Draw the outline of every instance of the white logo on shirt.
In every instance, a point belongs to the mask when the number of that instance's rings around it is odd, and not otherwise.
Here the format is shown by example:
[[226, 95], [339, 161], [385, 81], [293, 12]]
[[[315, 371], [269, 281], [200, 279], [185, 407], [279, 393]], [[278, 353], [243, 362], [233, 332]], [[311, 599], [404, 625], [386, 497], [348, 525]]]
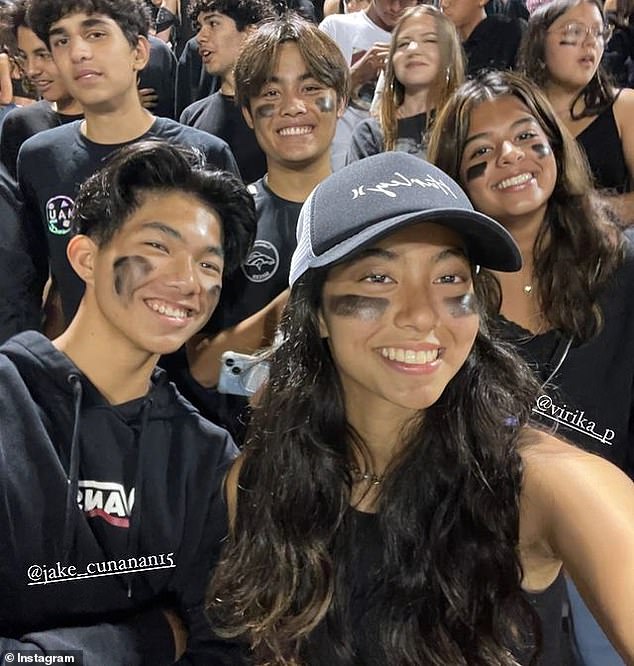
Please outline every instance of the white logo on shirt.
[[242, 270], [249, 281], [256, 283], [265, 282], [275, 275], [279, 266], [279, 253], [276, 247], [268, 241], [264, 240], [256, 240], [251, 250], [247, 259], [242, 266]]
[[79, 480], [78, 504], [81, 510], [85, 513], [87, 518], [98, 517], [115, 526], [125, 528], [129, 528], [129, 519], [134, 503], [134, 488], [127, 495], [122, 484], [114, 482], [104, 482], [92, 480]]
[[59, 195], [50, 199], [46, 204], [46, 217], [49, 231], [56, 235], [64, 235], [69, 233], [71, 229], [71, 218], [74, 208], [74, 202], [70, 197], [63, 195]]

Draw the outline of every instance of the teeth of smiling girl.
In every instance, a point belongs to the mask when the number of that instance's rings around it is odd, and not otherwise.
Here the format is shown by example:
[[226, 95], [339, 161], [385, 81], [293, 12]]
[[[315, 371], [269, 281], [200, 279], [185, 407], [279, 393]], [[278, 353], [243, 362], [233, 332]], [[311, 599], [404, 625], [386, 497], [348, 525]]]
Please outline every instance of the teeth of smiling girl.
[[388, 348], [381, 348], [380, 352], [383, 357], [403, 363], [420, 365], [430, 363], [438, 358], [439, 349], [419, 351], [392, 347]]
[[503, 189], [523, 184], [530, 181], [534, 176], [530, 173], [525, 173], [506, 179], [497, 184], [496, 187], [498, 189]]

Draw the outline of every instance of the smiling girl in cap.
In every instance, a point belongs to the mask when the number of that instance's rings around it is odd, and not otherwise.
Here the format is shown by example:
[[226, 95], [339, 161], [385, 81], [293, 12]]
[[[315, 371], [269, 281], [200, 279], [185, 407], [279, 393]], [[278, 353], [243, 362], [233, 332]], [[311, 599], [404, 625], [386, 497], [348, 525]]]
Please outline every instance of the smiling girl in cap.
[[[297, 248], [291, 265], [291, 292], [282, 328], [284, 340], [272, 355], [271, 379], [256, 410], [244, 454], [227, 481], [232, 531], [209, 593], [209, 611], [219, 634], [246, 640], [254, 664], [340, 664], [387, 665], [528, 664], [542, 635], [544, 665], [557, 663], [560, 623], [549, 621], [549, 612], [558, 613], [562, 562], [580, 583], [625, 657], [633, 660], [634, 576], [634, 487], [624, 475], [608, 463], [527, 426], [536, 388], [531, 372], [506, 346], [491, 340], [479, 301], [489, 279], [480, 266], [508, 272], [520, 268], [519, 251], [509, 234], [492, 219], [475, 211], [457, 184], [438, 169], [408, 154], [392, 152], [367, 158], [335, 173], [313, 191], [300, 213]], [[629, 566], [611, 567], [612, 562], [629, 558]], [[596, 486], [610, 487], [610, 493], [595, 494]]]

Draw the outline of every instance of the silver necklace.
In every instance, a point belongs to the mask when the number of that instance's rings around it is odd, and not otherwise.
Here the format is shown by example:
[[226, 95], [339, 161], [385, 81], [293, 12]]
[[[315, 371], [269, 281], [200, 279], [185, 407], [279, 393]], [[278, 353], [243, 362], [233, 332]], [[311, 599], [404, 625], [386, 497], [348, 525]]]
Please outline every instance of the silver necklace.
[[372, 485], [380, 485], [384, 480], [384, 475], [378, 475], [374, 473], [370, 472], [366, 472], [362, 471], [359, 467], [353, 464], [348, 464], [348, 468], [352, 474], [353, 479], [355, 483], [366, 482]]

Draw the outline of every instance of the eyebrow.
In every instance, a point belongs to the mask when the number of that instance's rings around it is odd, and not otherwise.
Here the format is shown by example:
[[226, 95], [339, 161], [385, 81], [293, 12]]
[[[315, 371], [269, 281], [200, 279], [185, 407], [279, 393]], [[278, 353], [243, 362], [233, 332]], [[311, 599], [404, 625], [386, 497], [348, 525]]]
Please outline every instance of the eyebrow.
[[[511, 124], [510, 129], [514, 129], [519, 126], [525, 124], [532, 124], [530, 123], [538, 124], [536, 119], [532, 116], [529, 115], [521, 118]], [[488, 137], [492, 132], [480, 132], [482, 133], [475, 134], [467, 138], [464, 144], [463, 151], [469, 143], [479, 139]]]
[[[319, 80], [311, 73], [307, 71], [302, 74], [295, 79], [298, 81], [304, 81], [310, 79], [314, 79], [317, 81]], [[282, 78], [272, 75], [267, 78], [265, 83], [278, 83], [282, 82]]]
[[404, 31], [398, 36], [398, 40], [405, 39], [411, 39], [414, 37], [420, 38], [430, 36], [438, 36], [438, 31], [427, 31], [419, 33], [414, 32], [410, 33]]
[[[393, 261], [398, 257], [398, 253], [391, 250], [375, 247], [377, 248], [368, 248], [349, 260], [348, 265], [354, 265], [370, 258], [384, 259], [389, 261]], [[466, 253], [462, 248], [456, 246], [443, 249], [432, 258], [432, 263], [436, 264], [452, 257], [456, 257], [469, 260]]]
[[[82, 29], [89, 29], [95, 27], [111, 27], [107, 20], [100, 18], [87, 18], [81, 22], [80, 27]], [[67, 30], [64, 27], [60, 26], [61, 27], [51, 28], [49, 32], [49, 37], [59, 35], [63, 35], [67, 34]]]
[[[158, 221], [144, 223], [139, 229], [153, 229], [180, 241], [183, 241], [183, 236], [179, 231], [170, 226]], [[221, 258], [225, 257], [224, 256], [223, 248], [215, 245], [210, 245], [205, 248], [205, 254], [213, 254]]]
[[211, 11], [204, 11], [200, 12], [197, 18], [198, 23], [199, 23], [223, 16], [220, 12], [215, 10]]
[[398, 256], [395, 252], [378, 247], [376, 248], [369, 248], [362, 251], [353, 257], [346, 263], [350, 266], [355, 265], [369, 258], [376, 258], [389, 260], [393, 260]]
[[433, 262], [435, 264], [439, 263], [447, 259], [456, 257], [461, 259], [465, 259], [468, 261], [467, 255], [464, 249], [460, 247], [452, 247], [444, 249], [440, 252], [434, 257]]

